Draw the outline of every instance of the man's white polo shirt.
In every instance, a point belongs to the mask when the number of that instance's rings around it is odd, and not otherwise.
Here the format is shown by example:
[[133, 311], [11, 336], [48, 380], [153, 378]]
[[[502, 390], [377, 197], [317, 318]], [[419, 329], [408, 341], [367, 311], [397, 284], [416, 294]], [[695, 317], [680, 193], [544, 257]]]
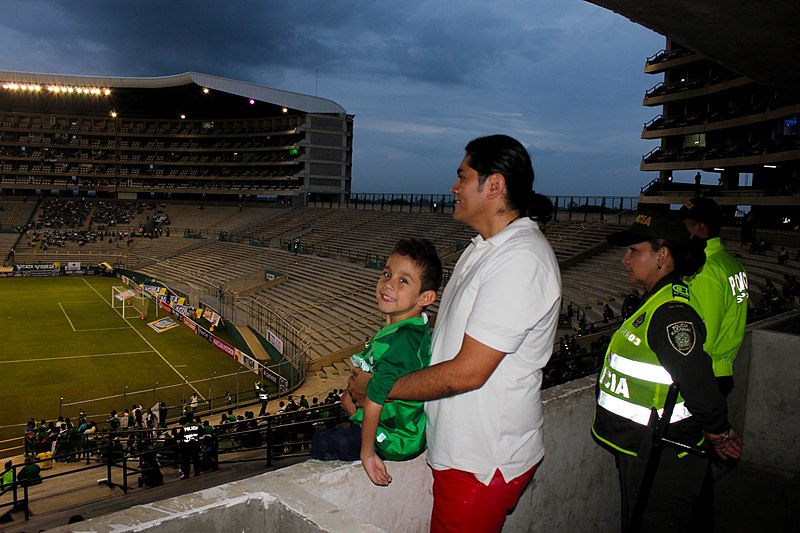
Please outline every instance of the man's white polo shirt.
[[506, 481], [516, 478], [541, 460], [544, 454], [542, 430], [543, 420], [541, 398], [542, 370], [552, 353], [560, 308], [561, 288], [560, 273], [553, 250], [536, 223], [522, 217], [486, 241], [478, 235], [460, 258], [444, 291], [433, 334], [432, 365], [455, 357], [460, 350], [465, 333], [481, 343], [507, 354], [485, 384], [478, 390], [426, 403], [429, 465], [436, 470], [452, 468], [474, 473], [479, 480], [488, 485], [498, 467]]

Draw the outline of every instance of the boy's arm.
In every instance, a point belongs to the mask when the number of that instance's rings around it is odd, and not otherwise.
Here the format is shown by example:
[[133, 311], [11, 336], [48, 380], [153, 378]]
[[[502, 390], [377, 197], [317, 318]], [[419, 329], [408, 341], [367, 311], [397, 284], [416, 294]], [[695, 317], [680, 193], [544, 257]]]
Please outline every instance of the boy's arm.
[[357, 407], [354, 402], [348, 388], [342, 395], [340, 400], [342, 408], [349, 417], [355, 414], [357, 410]]
[[366, 399], [364, 407], [363, 422], [361, 434], [361, 449], [360, 456], [362, 461], [362, 465], [371, 481], [377, 485], [386, 486], [393, 480], [388, 473], [383, 462], [377, 455], [375, 451], [375, 440], [380, 417], [383, 406]]

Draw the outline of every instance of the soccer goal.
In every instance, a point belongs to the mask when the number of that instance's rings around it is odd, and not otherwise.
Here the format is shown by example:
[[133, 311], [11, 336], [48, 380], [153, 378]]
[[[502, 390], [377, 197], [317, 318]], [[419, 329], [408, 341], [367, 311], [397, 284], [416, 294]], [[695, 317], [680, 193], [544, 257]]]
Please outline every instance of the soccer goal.
[[[112, 308], [120, 314], [124, 318], [134, 318], [147, 317], [149, 309], [150, 299], [148, 296], [139, 294], [134, 290], [125, 286], [112, 286], [112, 295], [111, 300]], [[157, 307], [155, 307], [156, 312], [157, 317]]]

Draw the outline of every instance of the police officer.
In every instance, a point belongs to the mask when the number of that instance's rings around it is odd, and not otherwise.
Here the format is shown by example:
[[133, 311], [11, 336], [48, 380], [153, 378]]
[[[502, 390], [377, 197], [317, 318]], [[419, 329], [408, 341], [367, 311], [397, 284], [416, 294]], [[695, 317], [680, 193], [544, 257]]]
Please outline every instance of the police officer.
[[747, 274], [741, 263], [725, 250], [720, 238], [722, 213], [715, 201], [709, 198], [699, 197], [688, 201], [680, 208], [680, 215], [692, 238], [705, 240], [705, 265], [694, 275], [686, 278], [695, 305], [706, 326], [706, 339], [703, 348], [712, 359], [712, 367], [721, 392], [727, 397], [733, 387], [733, 363], [744, 340], [749, 295]]
[[269, 396], [267, 389], [259, 379], [255, 385], [257, 395], [260, 401], [261, 406], [259, 416], [265, 416], [268, 402]]
[[200, 472], [200, 440], [204, 434], [204, 430], [199, 422], [190, 416], [181, 419], [181, 430], [178, 437], [181, 460], [181, 480], [188, 479], [191, 473], [191, 466], [194, 465], [194, 472], [195, 476], [199, 476]]
[[[591, 433], [597, 442], [615, 455], [620, 476], [623, 532], [625, 531], [635, 504], [648, 456], [642, 452], [651, 438], [647, 428], [652, 408], [663, 409], [667, 390], [674, 381], [681, 391], [669, 425], [669, 438], [691, 444], [707, 441], [721, 458], [737, 458], [741, 455], [742, 440], [728, 422], [726, 402], [715, 383], [710, 359], [703, 349], [706, 333], [701, 319], [693, 306], [689, 289], [680, 277], [695, 272], [702, 263], [703, 255], [699, 248], [689, 246], [687, 233], [681, 221], [667, 212], [641, 213], [628, 230], [610, 235], [608, 239], [612, 244], [627, 247], [623, 262], [630, 281], [646, 289], [640, 306], [613, 335], [599, 376], [597, 405]], [[642, 524], [642, 531], [680, 531], [688, 528], [692, 517], [692, 503], [699, 493], [709, 461], [694, 455], [681, 456], [676, 449], [668, 448], [663, 451]]]

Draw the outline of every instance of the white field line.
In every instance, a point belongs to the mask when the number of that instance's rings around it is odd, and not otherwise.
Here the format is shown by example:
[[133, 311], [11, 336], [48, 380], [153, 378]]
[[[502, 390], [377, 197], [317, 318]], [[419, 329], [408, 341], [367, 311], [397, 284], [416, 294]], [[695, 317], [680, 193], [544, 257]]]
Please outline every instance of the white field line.
[[69, 323], [74, 333], [76, 330], [72, 322], [67, 313], [63, 307], [60, 302], [58, 304], [62, 311], [65, 317]]
[[[140, 337], [164, 362], [168, 366], [184, 381], [186, 382], [186, 378], [148, 341], [134, 326], [132, 326], [128, 320], [123, 318], [123, 319], [133, 331], [137, 333]], [[110, 302], [106, 302], [105, 298], [90, 284], [82, 277], [82, 281], [98, 295], [109, 307], [113, 307]], [[195, 386], [187, 382], [191, 389], [195, 391], [202, 400], [206, 402], [206, 399]]]
[[[94, 328], [76, 329], [73, 323], [69, 317], [61, 302], [58, 303], [58, 304], [68, 321], [74, 332], [83, 332], [100, 331], [119, 330], [128, 329], [128, 326], [115, 327], [107, 328]], [[78, 303], [92, 303], [97, 304], [97, 301], [93, 300], [92, 301], [72, 302], [65, 302], [69, 304]]]
[[32, 358], [17, 360], [0, 361], [0, 364], [36, 362], [51, 362], [65, 360], [87, 358], [103, 357], [138, 354], [151, 353], [150, 349], [145, 351], [137, 351], [123, 352], [109, 353], [93, 354], [69, 356], [63, 356], [47, 358]]

